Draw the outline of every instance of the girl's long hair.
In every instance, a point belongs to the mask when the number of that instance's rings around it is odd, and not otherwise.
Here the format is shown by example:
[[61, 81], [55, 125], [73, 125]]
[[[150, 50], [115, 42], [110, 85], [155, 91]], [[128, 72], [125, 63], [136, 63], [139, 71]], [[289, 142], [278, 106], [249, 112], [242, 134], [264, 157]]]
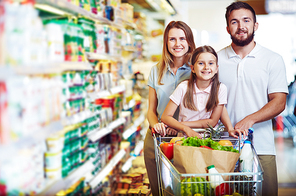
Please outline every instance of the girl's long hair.
[[[191, 71], [191, 75], [188, 81], [188, 88], [183, 100], [184, 107], [192, 110], [197, 111], [197, 108], [194, 103], [193, 96], [195, 92], [195, 86], [197, 78], [196, 74], [192, 72]], [[211, 79], [212, 84], [209, 98], [206, 107], [207, 112], [212, 110], [217, 106], [219, 102], [218, 95], [220, 84], [219, 80], [218, 71]], [[208, 52], [213, 54], [216, 58], [216, 63], [218, 62], [218, 58], [217, 54], [214, 49], [210, 46], [203, 46], [196, 48], [193, 52], [190, 61], [190, 62], [193, 67], [198, 58], [201, 53], [203, 53]]]
[[175, 28], [180, 29], [184, 31], [189, 48], [186, 54], [185, 55], [184, 63], [188, 64], [190, 56], [190, 55], [193, 51], [195, 49], [195, 45], [194, 41], [193, 34], [190, 27], [185, 23], [181, 21], [171, 21], [167, 26], [165, 29], [164, 33], [163, 42], [163, 46], [162, 55], [160, 60], [157, 65], [159, 70], [158, 81], [159, 86], [164, 84], [161, 81], [164, 74], [166, 70], [166, 65], [172, 65], [174, 64], [173, 59], [173, 55], [168, 51], [168, 47], [167, 43], [168, 41], [168, 37], [169, 31], [173, 28]]

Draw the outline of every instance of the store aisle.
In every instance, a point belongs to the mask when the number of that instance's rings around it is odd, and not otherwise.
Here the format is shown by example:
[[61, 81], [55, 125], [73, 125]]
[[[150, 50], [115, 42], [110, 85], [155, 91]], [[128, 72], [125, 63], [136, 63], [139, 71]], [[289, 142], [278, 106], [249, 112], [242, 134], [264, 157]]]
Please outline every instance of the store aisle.
[[292, 138], [289, 138], [283, 137], [283, 134], [279, 132], [275, 132], [275, 141], [277, 156], [278, 181], [279, 185], [279, 196], [292, 196], [296, 195], [296, 147], [293, 146]]

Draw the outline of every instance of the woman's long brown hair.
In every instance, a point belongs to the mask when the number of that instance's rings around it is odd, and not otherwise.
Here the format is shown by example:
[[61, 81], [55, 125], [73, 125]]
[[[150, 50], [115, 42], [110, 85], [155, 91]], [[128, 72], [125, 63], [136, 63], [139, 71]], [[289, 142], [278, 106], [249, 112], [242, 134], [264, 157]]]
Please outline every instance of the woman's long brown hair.
[[185, 60], [184, 58], [184, 63], [188, 64], [190, 56], [190, 55], [193, 51], [195, 49], [195, 45], [194, 41], [193, 34], [190, 27], [185, 23], [181, 21], [171, 21], [167, 26], [165, 29], [164, 33], [163, 42], [163, 46], [162, 55], [160, 60], [158, 64], [157, 64], [159, 71], [158, 79], [158, 83], [159, 85], [163, 85], [163, 83], [161, 81], [165, 71], [166, 71], [166, 65], [172, 65], [174, 64], [173, 60], [173, 56], [168, 50], [167, 41], [168, 43], [168, 37], [169, 31], [173, 28], [175, 28], [183, 30], [185, 34], [186, 40], [188, 44], [189, 48], [187, 53], [185, 54], [186, 56]]
[[[196, 74], [192, 72], [190, 77], [188, 81], [188, 88], [183, 100], [184, 107], [192, 110], [197, 111], [197, 109], [194, 103], [193, 96], [195, 92], [195, 88], [194, 87], [197, 79]], [[210, 95], [206, 106], [206, 110], [209, 111], [213, 110], [218, 104], [219, 102], [218, 95], [220, 84], [219, 80], [218, 71], [213, 77], [211, 80], [212, 83]], [[216, 63], [218, 62], [218, 58], [217, 54], [214, 49], [210, 46], [203, 46], [196, 48], [193, 52], [190, 61], [191, 65], [193, 66], [196, 62], [200, 54], [208, 52], [213, 54], [216, 58]]]

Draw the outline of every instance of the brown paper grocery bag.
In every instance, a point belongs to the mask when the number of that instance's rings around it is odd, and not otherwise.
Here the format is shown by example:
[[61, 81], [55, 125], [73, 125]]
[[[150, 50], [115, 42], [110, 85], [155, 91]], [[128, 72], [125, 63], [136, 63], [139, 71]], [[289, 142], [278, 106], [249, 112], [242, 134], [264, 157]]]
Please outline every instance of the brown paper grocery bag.
[[226, 151], [214, 150], [199, 147], [185, 146], [174, 145], [174, 156], [173, 163], [178, 171], [181, 173], [189, 173], [193, 174], [202, 173], [207, 173], [207, 166], [211, 165], [215, 165], [215, 167], [219, 173], [229, 173], [234, 171], [235, 165], [239, 158], [240, 154], [238, 153]]

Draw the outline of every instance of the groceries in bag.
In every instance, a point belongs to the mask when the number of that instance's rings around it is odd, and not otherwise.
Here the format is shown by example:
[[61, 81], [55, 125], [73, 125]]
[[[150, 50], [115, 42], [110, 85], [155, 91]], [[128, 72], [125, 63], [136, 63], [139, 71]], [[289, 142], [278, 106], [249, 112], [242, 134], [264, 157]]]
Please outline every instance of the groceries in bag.
[[173, 163], [176, 169], [181, 173], [207, 173], [206, 167], [210, 165], [215, 165], [216, 169], [220, 172], [225, 173], [234, 172], [235, 163], [239, 160], [240, 155], [238, 150], [236, 150], [231, 146], [223, 146], [217, 142], [209, 138], [204, 139], [200, 139], [196, 137], [189, 137], [183, 140], [182, 138], [183, 142], [181, 146], [177, 145], [174, 146], [174, 161]]

